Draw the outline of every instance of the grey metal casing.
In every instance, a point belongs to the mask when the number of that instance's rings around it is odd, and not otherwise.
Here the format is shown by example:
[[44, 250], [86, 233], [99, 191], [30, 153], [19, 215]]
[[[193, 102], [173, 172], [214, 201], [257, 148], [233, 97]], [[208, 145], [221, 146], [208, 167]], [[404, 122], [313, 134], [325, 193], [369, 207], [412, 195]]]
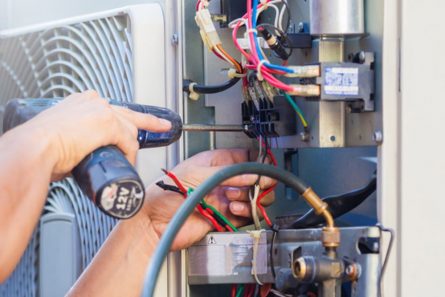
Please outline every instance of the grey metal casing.
[[[189, 284], [229, 284], [256, 283], [252, 273], [252, 239], [250, 234], [244, 232], [236, 234], [228, 233], [210, 233], [202, 240], [188, 249], [188, 278]], [[293, 278], [290, 267], [293, 255], [296, 250], [301, 248], [301, 255], [322, 256], [325, 250], [320, 241], [321, 235], [321, 229], [305, 229], [301, 230], [280, 230], [275, 240], [273, 254], [275, 270], [277, 274], [277, 282], [272, 275], [269, 258], [272, 236], [272, 231], [266, 231], [263, 238], [267, 238], [267, 246], [261, 241], [257, 258], [258, 264], [257, 268], [259, 280], [266, 283], [274, 283], [280, 289], [292, 288], [298, 285], [297, 281]], [[353, 291], [353, 297], [376, 297], [378, 285], [380, 247], [375, 245], [373, 253], [361, 253], [358, 247], [361, 238], [368, 238], [375, 239], [377, 245], [380, 238], [380, 230], [376, 227], [350, 227], [341, 229], [341, 244], [338, 249], [339, 258], [348, 261], [358, 263], [360, 268], [360, 276], [358, 280], [352, 283]]]
[[365, 33], [364, 0], [309, 0], [310, 12], [310, 31], [311, 35], [322, 36], [328, 36], [361, 35]]

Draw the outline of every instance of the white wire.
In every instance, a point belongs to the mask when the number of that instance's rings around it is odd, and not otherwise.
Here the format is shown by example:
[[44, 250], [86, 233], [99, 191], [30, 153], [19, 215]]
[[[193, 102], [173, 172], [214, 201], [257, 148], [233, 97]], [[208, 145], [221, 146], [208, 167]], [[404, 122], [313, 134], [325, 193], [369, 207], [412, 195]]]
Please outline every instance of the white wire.
[[[286, 4], [283, 4], [282, 7], [279, 17], [279, 21], [278, 22], [279, 24], [279, 28], [284, 32], [286, 32], [288, 28], [284, 28], [283, 22], [284, 14], [286, 10], [286, 8], [288, 4], [287, 4], [287, 0], [282, 0], [283, 3], [286, 3]], [[277, 25], [276, 27], [278, 27]]]
[[259, 194], [260, 188], [260, 186], [259, 185], [255, 185], [254, 188], [253, 192], [254, 192], [252, 196], [252, 191], [249, 192], [250, 203], [251, 203], [252, 216], [254, 223], [256, 229], [260, 229], [261, 226], [257, 210], [257, 202]]

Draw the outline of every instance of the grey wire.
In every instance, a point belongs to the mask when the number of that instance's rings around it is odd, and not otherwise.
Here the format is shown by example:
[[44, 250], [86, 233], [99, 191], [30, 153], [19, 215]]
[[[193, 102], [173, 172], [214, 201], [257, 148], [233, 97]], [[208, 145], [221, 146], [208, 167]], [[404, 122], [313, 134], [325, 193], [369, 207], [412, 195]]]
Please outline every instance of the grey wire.
[[208, 179], [195, 189], [195, 190], [183, 203], [171, 220], [160, 240], [153, 255], [150, 265], [145, 275], [144, 284], [143, 296], [153, 296], [160, 270], [165, 259], [178, 232], [188, 217], [194, 210], [197, 204], [216, 187], [222, 182], [232, 177], [242, 174], [258, 174], [273, 178], [293, 188], [300, 194], [307, 190], [308, 186], [296, 176], [291, 173], [279, 168], [269, 165], [252, 162], [250, 163], [241, 163], [224, 168]]
[[390, 228], [386, 228], [382, 225], [380, 224], [375, 225], [382, 231], [380, 232], [386, 232], [390, 234], [390, 240], [388, 245], [386, 254], [381, 268], [380, 271], [378, 279], [378, 295], [379, 297], [383, 297], [382, 288], [382, 282], [384, 274], [386, 270], [387, 264], [392, 250], [395, 234], [394, 230]]

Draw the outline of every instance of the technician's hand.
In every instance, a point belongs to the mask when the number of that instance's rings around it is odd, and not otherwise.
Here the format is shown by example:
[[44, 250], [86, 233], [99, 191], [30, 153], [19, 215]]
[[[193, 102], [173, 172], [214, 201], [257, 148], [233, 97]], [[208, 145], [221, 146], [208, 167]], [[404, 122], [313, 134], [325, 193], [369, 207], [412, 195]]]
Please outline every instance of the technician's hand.
[[[244, 149], [223, 149], [200, 153], [183, 162], [176, 167], [172, 171], [182, 182], [186, 189], [190, 187], [195, 188], [205, 180], [220, 170], [225, 166], [248, 161], [256, 160], [256, 155], [249, 156], [249, 151]], [[254, 184], [257, 180], [257, 175], [242, 175], [230, 179], [226, 181], [205, 198], [206, 202], [214, 206], [226, 216], [235, 226], [239, 226], [247, 224], [250, 220], [251, 214], [251, 209], [248, 194], [248, 187]], [[146, 202], [144, 208], [150, 219], [155, 232], [160, 237], [165, 230], [167, 225], [184, 200], [182, 196], [176, 193], [168, 191], [164, 191], [155, 185], [151, 185], [146, 191], [147, 195]], [[204, 237], [212, 228], [211, 224], [196, 211], [188, 219], [177, 236], [173, 245], [174, 250], [186, 248]], [[260, 183], [261, 189], [266, 189], [274, 185], [275, 181], [269, 178], [263, 177]], [[272, 203], [274, 199], [273, 193], [263, 198], [261, 203], [266, 206]], [[166, 176], [163, 181], [168, 184], [174, 183]]]
[[171, 122], [153, 116], [132, 111], [122, 107], [112, 106], [95, 91], [85, 91], [87, 92], [73, 94], [66, 98], [62, 102], [38, 115], [32, 120], [25, 124], [30, 131], [36, 129], [50, 141], [54, 165], [52, 173], [52, 180], [59, 179], [67, 174], [88, 154], [100, 147], [108, 145], [115, 145], [121, 149], [130, 162], [134, 163], [139, 145], [137, 141], [137, 132], [138, 128], [156, 132], [168, 131], [171, 127]]

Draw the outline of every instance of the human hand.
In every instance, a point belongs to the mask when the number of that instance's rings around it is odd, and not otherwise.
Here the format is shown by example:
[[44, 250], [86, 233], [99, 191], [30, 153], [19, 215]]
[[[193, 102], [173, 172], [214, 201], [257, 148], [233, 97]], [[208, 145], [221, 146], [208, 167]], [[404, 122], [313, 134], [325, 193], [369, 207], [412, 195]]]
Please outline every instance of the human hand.
[[170, 122], [151, 115], [135, 112], [125, 108], [111, 105], [94, 91], [88, 91], [81, 93], [74, 93], [53, 107], [46, 110], [25, 124], [28, 131], [39, 131], [50, 143], [51, 156], [54, 164], [52, 172], [52, 180], [59, 179], [66, 175], [86, 156], [97, 148], [108, 145], [116, 145], [124, 154], [129, 161], [134, 164], [139, 146], [137, 139], [138, 128], [155, 132], [162, 132], [167, 131], [172, 127]]
[[[225, 166], [257, 159], [256, 156], [251, 155], [247, 149], [223, 149], [200, 153], [181, 163], [171, 171], [181, 180], [186, 188], [195, 188], [205, 180], [220, 170]], [[257, 181], [257, 175], [241, 175], [227, 180], [206, 197], [205, 201], [215, 207], [237, 227], [247, 224], [251, 219], [251, 209], [248, 194], [249, 187]], [[155, 185], [150, 185], [146, 191], [146, 202], [143, 208], [150, 220], [155, 233], [160, 237], [165, 230], [172, 217], [183, 202], [184, 198], [179, 194], [161, 189]], [[178, 234], [171, 249], [176, 250], [186, 248], [202, 238], [212, 229], [212, 225], [203, 217], [196, 210], [187, 220]], [[264, 190], [274, 185], [276, 181], [262, 176], [259, 186]], [[260, 201], [266, 206], [274, 202], [273, 192]], [[168, 184], [174, 184], [167, 176], [163, 181]]]

